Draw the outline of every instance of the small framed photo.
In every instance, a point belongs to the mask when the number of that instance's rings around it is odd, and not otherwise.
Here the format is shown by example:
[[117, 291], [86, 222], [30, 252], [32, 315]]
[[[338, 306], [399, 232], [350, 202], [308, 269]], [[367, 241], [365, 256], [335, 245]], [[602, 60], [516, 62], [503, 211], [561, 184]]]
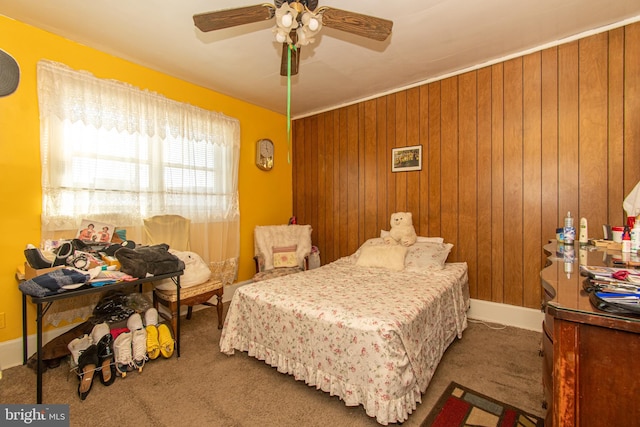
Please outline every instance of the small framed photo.
[[422, 170], [422, 145], [418, 145], [414, 146], [410, 146], [397, 148], [392, 149], [392, 172], [417, 171]]
[[115, 225], [89, 220], [83, 219], [77, 233], [76, 238], [77, 238], [84, 242], [91, 243], [109, 243], [113, 235], [115, 229]]

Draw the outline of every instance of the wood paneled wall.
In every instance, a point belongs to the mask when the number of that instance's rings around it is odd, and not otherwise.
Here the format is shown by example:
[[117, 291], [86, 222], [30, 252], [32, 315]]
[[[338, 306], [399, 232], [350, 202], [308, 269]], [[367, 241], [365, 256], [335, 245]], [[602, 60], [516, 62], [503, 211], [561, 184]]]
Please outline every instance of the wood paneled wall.
[[[323, 264], [353, 253], [365, 239], [378, 236], [381, 229], [388, 230], [391, 212], [412, 211], [417, 234], [427, 236], [441, 236], [455, 245], [448, 260], [468, 262], [472, 298], [534, 308], [540, 308], [539, 272], [546, 261], [541, 246], [553, 237], [568, 210], [577, 219], [587, 217], [592, 237], [602, 237], [602, 223], [621, 224], [625, 220], [622, 201], [640, 179], [640, 22], [453, 77], [320, 114], [293, 121], [293, 208], [299, 222], [313, 225], [313, 242], [319, 247]], [[391, 173], [391, 148], [423, 145], [422, 171]]]

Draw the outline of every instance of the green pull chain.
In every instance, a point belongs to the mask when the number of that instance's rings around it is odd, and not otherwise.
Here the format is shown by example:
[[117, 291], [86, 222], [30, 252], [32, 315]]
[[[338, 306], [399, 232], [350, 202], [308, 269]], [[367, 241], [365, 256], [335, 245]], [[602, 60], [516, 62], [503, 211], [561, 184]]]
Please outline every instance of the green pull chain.
[[292, 50], [297, 48], [293, 45], [289, 44], [287, 50], [288, 54], [287, 73], [287, 131], [287, 140], [288, 148], [287, 155], [288, 163], [291, 163], [290, 153], [291, 149], [291, 77], [292, 55]]

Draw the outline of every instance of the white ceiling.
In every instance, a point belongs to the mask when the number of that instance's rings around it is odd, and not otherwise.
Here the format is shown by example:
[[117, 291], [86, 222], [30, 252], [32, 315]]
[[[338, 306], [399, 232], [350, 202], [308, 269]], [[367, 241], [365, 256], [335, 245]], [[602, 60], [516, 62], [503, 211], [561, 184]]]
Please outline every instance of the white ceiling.
[[[416, 84], [545, 45], [595, 29], [640, 20], [640, 0], [395, 0], [319, 0], [319, 6], [328, 6], [393, 20], [392, 36], [384, 42], [378, 42], [324, 27], [315, 43], [302, 49], [299, 75], [292, 78], [292, 100], [291, 113], [294, 118], [329, 109]], [[69, 39], [227, 95], [286, 114], [287, 78], [279, 76], [281, 47], [273, 39], [274, 20], [206, 33], [200, 32], [193, 24], [192, 16], [198, 13], [261, 4], [256, 0], [0, 0], [0, 14], [44, 29]]]

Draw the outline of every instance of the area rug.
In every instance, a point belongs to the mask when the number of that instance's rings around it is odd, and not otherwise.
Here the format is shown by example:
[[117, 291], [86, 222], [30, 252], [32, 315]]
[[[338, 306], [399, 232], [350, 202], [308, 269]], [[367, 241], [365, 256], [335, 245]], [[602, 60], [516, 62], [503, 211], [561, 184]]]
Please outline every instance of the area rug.
[[544, 421], [538, 417], [469, 389], [456, 383], [452, 382], [442, 395], [424, 422], [420, 427], [461, 427], [466, 426], [481, 427], [544, 427]]

